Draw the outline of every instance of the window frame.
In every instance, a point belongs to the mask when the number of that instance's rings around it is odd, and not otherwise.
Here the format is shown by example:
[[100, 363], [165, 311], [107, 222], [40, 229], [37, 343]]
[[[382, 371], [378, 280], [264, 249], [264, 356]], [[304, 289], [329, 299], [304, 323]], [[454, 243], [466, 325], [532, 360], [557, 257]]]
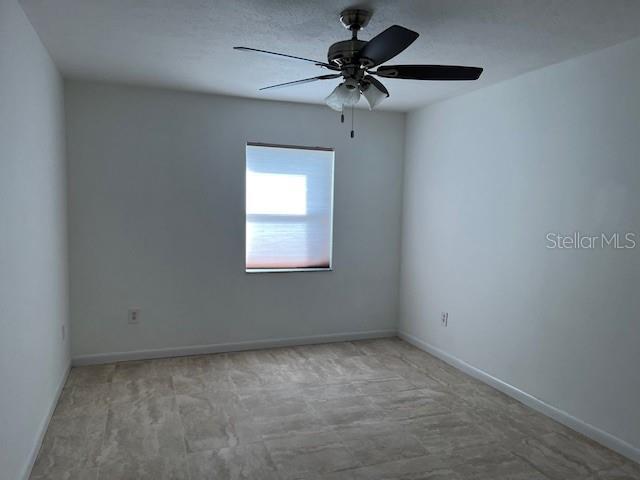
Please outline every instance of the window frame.
[[[334, 271], [333, 256], [334, 209], [335, 195], [335, 149], [332, 147], [307, 146], [258, 142], [250, 142], [248, 141], [245, 146], [243, 195], [244, 213], [244, 252], [245, 266], [244, 270], [246, 274], [275, 273], [321, 272], [330, 272]], [[247, 195], [247, 159], [246, 146], [274, 148], [285, 148], [299, 150], [307, 150], [331, 152], [333, 156], [331, 168], [331, 195], [330, 218], [329, 247], [329, 266], [320, 268], [246, 268], [247, 250], [247, 207], [246, 203]]]

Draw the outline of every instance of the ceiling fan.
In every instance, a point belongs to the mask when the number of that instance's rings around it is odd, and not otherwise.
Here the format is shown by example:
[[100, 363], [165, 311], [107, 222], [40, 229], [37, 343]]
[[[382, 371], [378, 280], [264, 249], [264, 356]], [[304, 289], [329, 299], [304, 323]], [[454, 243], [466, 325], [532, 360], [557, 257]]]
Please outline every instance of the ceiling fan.
[[341, 13], [340, 20], [344, 27], [351, 31], [352, 39], [335, 43], [328, 48], [327, 62], [259, 49], [246, 47], [233, 47], [237, 50], [254, 52], [284, 57], [295, 60], [310, 62], [318, 66], [336, 72], [318, 76], [264, 87], [259, 90], [280, 88], [323, 80], [336, 79], [342, 77], [342, 81], [325, 100], [326, 105], [342, 113], [345, 107], [354, 107], [363, 95], [372, 109], [389, 96], [389, 91], [376, 77], [400, 79], [450, 81], [477, 80], [484, 69], [477, 67], [437, 65], [382, 65], [409, 47], [419, 37], [418, 33], [398, 25], [393, 25], [368, 41], [357, 39], [358, 32], [368, 24], [372, 13], [361, 9], [346, 9]]

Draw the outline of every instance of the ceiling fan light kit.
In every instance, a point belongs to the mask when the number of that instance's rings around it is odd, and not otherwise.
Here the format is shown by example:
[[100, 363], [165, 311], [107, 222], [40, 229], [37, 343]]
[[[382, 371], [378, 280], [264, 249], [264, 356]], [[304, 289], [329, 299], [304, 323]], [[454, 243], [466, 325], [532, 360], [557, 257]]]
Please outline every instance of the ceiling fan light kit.
[[430, 80], [435, 81], [454, 81], [477, 80], [484, 69], [478, 67], [435, 65], [381, 65], [408, 48], [418, 37], [418, 33], [398, 25], [393, 25], [368, 41], [358, 39], [358, 32], [368, 24], [371, 18], [371, 12], [363, 9], [346, 9], [340, 15], [340, 21], [344, 27], [351, 31], [351, 39], [337, 42], [329, 47], [326, 62], [280, 53], [246, 47], [233, 47], [237, 50], [261, 53], [301, 61], [309, 62], [334, 73], [264, 87], [259, 90], [268, 90], [324, 80], [343, 78], [342, 82], [326, 97], [325, 102], [330, 108], [342, 113], [345, 107], [354, 107], [363, 95], [372, 110], [390, 95], [388, 90], [375, 76], [392, 79]]

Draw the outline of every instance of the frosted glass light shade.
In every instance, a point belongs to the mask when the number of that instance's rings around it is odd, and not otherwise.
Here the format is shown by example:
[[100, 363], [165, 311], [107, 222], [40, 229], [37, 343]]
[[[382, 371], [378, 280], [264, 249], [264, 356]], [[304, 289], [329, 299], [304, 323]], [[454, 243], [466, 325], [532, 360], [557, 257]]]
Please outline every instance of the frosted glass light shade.
[[369, 105], [370, 110], [372, 110], [384, 100], [388, 95], [381, 91], [376, 87], [373, 84], [369, 83], [367, 87], [363, 91], [362, 93]]
[[358, 88], [349, 88], [344, 82], [336, 87], [330, 95], [325, 99], [325, 103], [331, 108], [337, 111], [342, 112], [344, 108], [356, 105], [360, 98], [360, 93]]

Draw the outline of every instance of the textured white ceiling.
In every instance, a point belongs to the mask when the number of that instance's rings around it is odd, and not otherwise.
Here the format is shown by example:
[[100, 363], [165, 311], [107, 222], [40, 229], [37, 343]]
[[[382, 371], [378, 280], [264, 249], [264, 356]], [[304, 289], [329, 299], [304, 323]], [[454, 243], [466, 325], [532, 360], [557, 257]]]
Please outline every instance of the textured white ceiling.
[[[341, 9], [355, 5], [347, 1], [325, 0], [22, 0], [21, 4], [59, 67], [66, 76], [160, 86], [248, 97], [320, 103], [338, 81], [330, 80], [267, 92], [257, 92], [259, 87], [328, 72], [311, 64], [234, 51], [231, 46], [249, 46], [323, 60], [330, 44], [350, 36], [337, 20]], [[486, 69], [478, 82], [444, 83], [383, 79], [392, 96], [382, 107], [395, 110], [409, 110], [440, 99], [465, 92], [640, 35], [640, 0], [381, 0], [354, 4], [371, 8], [375, 15], [361, 38], [368, 39], [392, 24], [400, 24], [422, 34], [412, 46], [389, 63], [427, 63], [481, 66]]]

